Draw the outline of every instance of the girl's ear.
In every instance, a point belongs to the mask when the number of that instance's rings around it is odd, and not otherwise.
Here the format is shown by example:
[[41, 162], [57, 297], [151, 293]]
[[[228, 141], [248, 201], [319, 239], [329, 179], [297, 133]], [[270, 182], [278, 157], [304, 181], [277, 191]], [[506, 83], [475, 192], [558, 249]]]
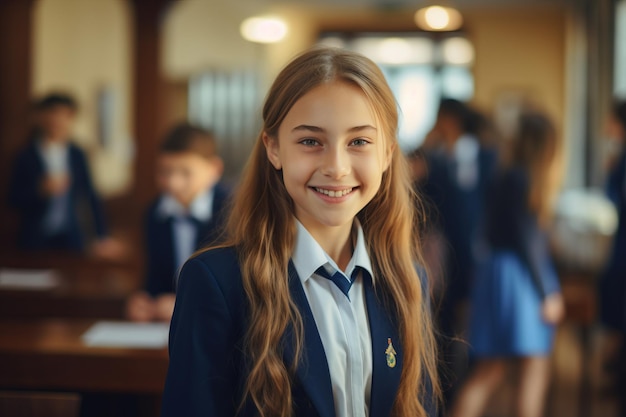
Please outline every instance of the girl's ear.
[[282, 165], [280, 161], [279, 153], [278, 138], [271, 138], [267, 133], [263, 132], [262, 137], [268, 159], [277, 171], [278, 170], [282, 169]]

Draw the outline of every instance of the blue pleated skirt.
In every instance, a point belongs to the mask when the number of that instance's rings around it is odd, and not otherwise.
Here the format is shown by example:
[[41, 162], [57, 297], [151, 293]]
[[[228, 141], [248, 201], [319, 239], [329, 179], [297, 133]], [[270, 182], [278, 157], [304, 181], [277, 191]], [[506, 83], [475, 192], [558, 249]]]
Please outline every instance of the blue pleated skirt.
[[[526, 266], [513, 251], [499, 251], [493, 253], [477, 274], [472, 294], [472, 306], [469, 333], [469, 342], [472, 353], [478, 357], [542, 356], [550, 354], [554, 339], [555, 327], [544, 322], [541, 313], [542, 298]], [[541, 271], [542, 274], [552, 274], [550, 278], [556, 280], [555, 271], [550, 263], [546, 262]]]

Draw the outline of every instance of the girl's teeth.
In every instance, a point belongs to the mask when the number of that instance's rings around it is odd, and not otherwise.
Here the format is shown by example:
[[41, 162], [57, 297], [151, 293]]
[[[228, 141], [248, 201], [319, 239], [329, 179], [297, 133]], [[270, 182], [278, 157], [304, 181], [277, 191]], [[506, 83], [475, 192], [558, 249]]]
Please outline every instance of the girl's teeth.
[[316, 192], [317, 191], [330, 197], [340, 197], [344, 196], [348, 194], [352, 191], [352, 188], [348, 189], [335, 191], [336, 190], [327, 190], [319, 188], [316, 188]]

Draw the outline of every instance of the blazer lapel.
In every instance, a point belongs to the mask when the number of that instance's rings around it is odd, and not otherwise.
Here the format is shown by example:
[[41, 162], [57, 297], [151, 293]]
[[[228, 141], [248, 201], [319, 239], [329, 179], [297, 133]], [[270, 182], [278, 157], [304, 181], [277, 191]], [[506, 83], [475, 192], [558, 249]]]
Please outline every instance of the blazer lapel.
[[[290, 260], [289, 267], [289, 282], [291, 296], [302, 316], [304, 329], [304, 345], [300, 361], [297, 367], [296, 375], [307, 395], [321, 417], [335, 417], [333, 394], [327, 360], [321, 339], [311, 310], [299, 277], [293, 265]], [[292, 329], [288, 329], [285, 336], [284, 345], [284, 354], [287, 365], [292, 365], [294, 357], [294, 347], [291, 340], [292, 334]]]
[[[372, 343], [373, 368], [369, 416], [389, 416], [396, 397], [402, 371], [403, 359], [402, 347], [397, 326], [390, 319], [391, 315], [383, 306], [376, 296], [371, 280], [367, 279], [364, 285]], [[395, 365], [392, 359], [387, 357], [387, 350], [391, 344], [395, 353]]]

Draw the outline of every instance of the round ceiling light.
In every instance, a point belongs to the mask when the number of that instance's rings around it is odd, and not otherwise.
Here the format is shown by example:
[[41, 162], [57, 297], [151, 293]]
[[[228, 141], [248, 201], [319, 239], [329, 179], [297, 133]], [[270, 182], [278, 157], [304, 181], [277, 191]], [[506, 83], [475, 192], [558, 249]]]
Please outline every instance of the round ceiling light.
[[284, 39], [288, 31], [287, 24], [282, 19], [270, 17], [252, 17], [243, 21], [240, 27], [240, 31], [243, 38], [251, 42], [264, 43], [275, 43]]
[[461, 15], [456, 9], [447, 7], [437, 6], [430, 6], [418, 10], [415, 15], [415, 22], [421, 29], [429, 31], [453, 31], [459, 29], [462, 25], [463, 20]]

